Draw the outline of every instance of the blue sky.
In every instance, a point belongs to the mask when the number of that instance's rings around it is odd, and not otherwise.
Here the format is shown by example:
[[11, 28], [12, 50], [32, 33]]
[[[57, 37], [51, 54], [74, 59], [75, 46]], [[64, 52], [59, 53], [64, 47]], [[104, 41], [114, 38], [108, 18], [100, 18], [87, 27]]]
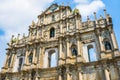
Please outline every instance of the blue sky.
[[79, 9], [81, 14], [84, 22], [86, 20], [86, 16], [90, 15], [89, 16], [93, 19], [93, 13], [94, 11], [97, 12], [97, 17], [99, 18], [100, 14], [101, 15], [104, 17], [103, 9], [106, 8], [108, 13], [110, 14], [113, 20], [113, 26], [116, 36], [119, 46], [120, 44], [120, 37], [119, 33], [120, 29], [120, 12], [119, 8], [120, 4], [120, 0], [0, 0], [0, 60], [0, 67], [2, 67], [5, 59], [5, 55], [6, 51], [5, 50], [7, 47], [6, 43], [9, 42], [10, 39], [12, 34], [14, 34], [16, 37], [18, 33], [20, 33], [22, 37], [22, 35], [24, 32], [27, 36], [28, 32], [28, 26], [32, 23], [32, 19], [33, 20], [37, 21], [37, 15], [39, 15], [42, 11], [48, 7], [53, 3], [57, 3], [60, 4], [64, 3], [66, 6], [69, 1], [69, 3], [73, 10], [75, 7]]

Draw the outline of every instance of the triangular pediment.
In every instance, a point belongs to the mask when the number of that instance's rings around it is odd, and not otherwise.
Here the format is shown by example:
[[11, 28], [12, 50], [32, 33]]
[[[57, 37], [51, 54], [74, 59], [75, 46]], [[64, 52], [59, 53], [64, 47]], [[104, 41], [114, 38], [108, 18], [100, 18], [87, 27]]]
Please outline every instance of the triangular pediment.
[[55, 11], [59, 9], [59, 8], [57, 4], [53, 4], [49, 7], [48, 7], [44, 13], [47, 14]]

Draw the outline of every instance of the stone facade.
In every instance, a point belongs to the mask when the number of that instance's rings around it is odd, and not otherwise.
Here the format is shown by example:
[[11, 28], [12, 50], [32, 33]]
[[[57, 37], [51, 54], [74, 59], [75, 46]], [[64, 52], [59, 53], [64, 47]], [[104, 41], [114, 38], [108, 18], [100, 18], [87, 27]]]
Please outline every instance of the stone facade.
[[53, 4], [52, 5], [39, 15], [38, 16], [38, 21], [36, 22], [33, 21], [31, 25], [29, 27], [29, 35], [27, 36], [23, 35], [23, 36], [20, 40], [19, 36], [19, 33], [17, 38], [16, 39], [13, 35], [11, 39], [11, 40], [8, 44], [9, 47], [5, 50], [7, 50], [6, 56], [6, 60], [0, 74], [0, 80], [120, 80], [120, 53], [118, 49], [118, 44], [117, 44], [115, 35], [113, 29], [112, 18], [106, 12], [104, 9], [105, 17], [104, 19], [101, 15], [98, 20], [95, 12], [94, 15], [95, 20], [90, 20], [88, 16], [86, 22], [82, 22], [81, 18], [82, 19], [78, 9], [73, 10], [68, 6]]

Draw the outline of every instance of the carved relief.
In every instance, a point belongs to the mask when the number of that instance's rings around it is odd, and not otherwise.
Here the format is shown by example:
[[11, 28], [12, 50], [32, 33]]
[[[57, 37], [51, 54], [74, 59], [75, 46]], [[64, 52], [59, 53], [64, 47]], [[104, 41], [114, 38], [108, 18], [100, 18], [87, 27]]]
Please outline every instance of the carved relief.
[[49, 39], [48, 38], [46, 30], [43, 34], [43, 39], [45, 40]]
[[56, 15], [55, 19], [58, 20], [60, 19], [60, 14], [59, 13], [57, 14]]
[[102, 31], [101, 36], [104, 38], [102, 39], [106, 38], [110, 38], [107, 36], [109, 36], [109, 32], [107, 31]]
[[64, 10], [62, 14], [63, 19], [65, 16], [66, 18], [66, 10]]
[[24, 55], [25, 53], [25, 49], [21, 48], [22, 49], [19, 49], [16, 51], [18, 56]]
[[88, 25], [88, 27], [94, 27], [95, 26], [95, 22], [94, 21], [90, 21]]
[[72, 37], [70, 41], [71, 44], [76, 44], [76, 38]]
[[40, 36], [41, 38], [42, 34], [42, 28], [39, 28], [38, 31], [38, 36]]
[[81, 40], [93, 39], [94, 39], [94, 34], [89, 34], [81, 36]]
[[62, 43], [63, 44], [62, 46], [62, 50], [65, 54], [66, 52], [65, 53], [66, 49], [66, 44], [64, 40]]
[[[38, 15], [39, 20], [38, 22], [40, 26], [36, 26], [34, 22], [29, 28], [29, 35], [25, 37], [25, 36], [21, 39], [19, 39], [19, 44], [17, 44], [9, 46], [8, 50], [9, 52], [7, 53], [8, 57], [7, 59], [11, 59], [9, 54], [17, 53], [14, 56], [17, 54], [18, 57], [22, 55], [25, 59], [25, 64], [23, 68], [24, 69], [19, 72], [13, 73], [11, 72], [7, 79], [11, 79], [11, 75], [15, 80], [15, 77], [13, 76], [17, 76], [16, 80], [19, 79], [29, 80], [35, 78], [33, 79], [48, 80], [78, 80], [78, 76], [79, 78], [81, 76], [80, 80], [98, 80], [97, 76], [97, 72], [101, 72], [107, 68], [103, 66], [107, 64], [102, 63], [102, 61], [106, 62], [109, 66], [113, 66], [109, 70], [114, 68], [114, 64], [115, 63], [111, 63], [117, 61], [117, 65], [119, 68], [120, 64], [119, 57], [117, 57], [117, 59], [114, 57], [113, 61], [111, 55], [114, 55], [114, 53], [117, 53], [117, 50], [110, 50], [111, 52], [104, 51], [105, 47], [103, 46], [104, 40], [102, 39], [106, 39], [112, 43], [112, 40], [110, 39], [110, 35], [109, 31], [106, 30], [108, 29], [101, 26], [106, 26], [106, 17], [104, 20], [103, 18], [92, 21], [90, 19], [85, 22], [81, 22], [81, 14], [73, 14], [72, 10], [68, 6], [60, 5], [59, 7], [55, 5], [51, 5], [48, 9], [39, 16]], [[57, 56], [57, 60], [56, 61], [58, 62], [56, 67], [49, 67], [45, 69], [43, 68], [44, 64], [48, 65], [44, 59], [44, 58], [53, 63], [50, 57], [45, 58], [46, 49], [52, 49], [50, 48], [54, 48], [61, 49], [58, 52], [59, 56]], [[95, 57], [99, 59], [96, 61], [87, 62], [87, 58], [90, 59], [90, 50], [92, 50], [91, 54], [95, 53]], [[3, 68], [3, 74], [5, 73], [4, 72], [8, 74], [12, 69], [12, 67], [7, 68], [6, 66], [4, 70]], [[101, 71], [97, 71], [98, 69], [96, 71], [96, 66], [100, 66], [99, 65], [103, 67], [101, 68], [99, 67]], [[32, 70], [32, 69], [36, 72], [34, 73], [40, 72], [37, 74], [31, 74]], [[107, 59], [102, 60], [101, 54], [105, 55], [103, 56]], [[20, 75], [21, 73], [25, 73], [25, 77]], [[61, 68], [61, 71], [57, 71], [58, 68]], [[52, 50], [47, 54], [52, 54]], [[109, 58], [108, 60], [106, 56], [110, 56], [110, 60]], [[52, 22], [52, 14], [54, 19]], [[104, 48], [103, 51], [101, 50], [100, 52], [100, 47], [101, 49]], [[114, 74], [113, 71], [108, 72]], [[49, 29], [54, 28], [53, 31]], [[106, 41], [106, 46], [109, 43], [107, 42]], [[106, 49], [110, 49], [109, 48], [108, 46], [107, 47]], [[15, 61], [15, 57], [14, 59], [11, 61]], [[103, 79], [103, 78], [100, 80], [104, 80], [107, 78]], [[97, 25], [94, 23], [98, 22]], [[31, 53], [32, 55], [33, 58], [31, 58]], [[61, 32], [63, 34], [60, 34], [60, 30]], [[67, 12], [67, 8], [69, 12]], [[78, 28], [76, 31], [76, 27]], [[52, 35], [50, 34], [54, 34], [54, 36]], [[58, 35], [60, 35], [59, 37], [58, 39]], [[36, 39], [36, 35], [38, 39]], [[11, 60], [7, 60], [7, 62], [9, 61]], [[98, 35], [98, 37], [95, 36]], [[113, 47], [113, 45], [110, 46]], [[31, 64], [28, 63], [32, 62], [31, 63]], [[113, 32], [112, 28], [111, 29]], [[19, 65], [19, 60], [18, 63]], [[62, 10], [62, 14], [61, 13]], [[62, 15], [62, 19], [61, 18]]]

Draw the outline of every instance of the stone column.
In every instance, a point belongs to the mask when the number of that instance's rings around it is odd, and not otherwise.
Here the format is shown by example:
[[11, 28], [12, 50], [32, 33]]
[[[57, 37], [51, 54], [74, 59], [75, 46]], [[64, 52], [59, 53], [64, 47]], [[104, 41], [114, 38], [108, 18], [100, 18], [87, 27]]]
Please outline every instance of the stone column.
[[23, 64], [27, 65], [28, 63], [28, 56], [29, 52], [27, 47], [26, 49], [25, 58], [25, 63]]
[[62, 80], [62, 77], [63, 76], [59, 75], [59, 79], [57, 80]]
[[45, 48], [41, 46], [41, 48], [39, 60], [39, 68], [43, 68], [44, 63], [44, 59], [45, 55], [44, 57], [45, 53]]
[[78, 21], [78, 16], [77, 15], [75, 16], [76, 22], [75, 20], [76, 25], [75, 23], [76, 27], [76, 31], [77, 30], [79, 29], [79, 25], [78, 25], [80, 21]]
[[68, 18], [66, 21], [67, 25], [65, 26], [67, 26], [66, 31], [67, 33], [69, 31], [69, 27]]
[[[41, 28], [42, 37], [42, 39], [44, 35], [43, 32], [43, 28]], [[42, 27], [44, 27], [43, 25]]]
[[39, 31], [38, 33], [39, 28], [37, 26], [36, 35], [37, 33], [36, 38], [37, 39], [39, 39]]
[[60, 19], [62, 19], [62, 9], [61, 7], [60, 14]]
[[80, 40], [79, 45], [80, 43], [80, 54], [83, 58], [83, 44]]
[[62, 61], [63, 57], [62, 48], [62, 38], [59, 38], [59, 65], [63, 64]]
[[46, 24], [46, 17], [44, 13], [44, 20], [43, 24]]
[[29, 78], [28, 76], [29, 80], [31, 80], [31, 73], [29, 73]]
[[67, 73], [66, 72], [67, 80], [71, 80], [70, 75], [71, 74]]
[[62, 21], [60, 21], [60, 33], [63, 33], [62, 28], [63, 30], [62, 26], [63, 27]]
[[34, 45], [33, 56], [33, 63], [36, 64], [36, 45]]
[[41, 60], [40, 62], [41, 52], [41, 45], [39, 48], [39, 53], [36, 54], [38, 54], [37, 57], [38, 55], [37, 60], [37, 68], [40, 68], [40, 64]]
[[100, 46], [101, 51], [104, 51], [104, 47], [102, 43], [102, 37], [99, 35], [101, 34], [98, 35]]
[[83, 80], [82, 73], [80, 72], [78, 73], [79, 77], [79, 80]]
[[11, 65], [12, 69], [14, 65], [13, 66], [14, 63], [15, 53], [12, 53]]
[[116, 38], [113, 30], [111, 30], [111, 34], [110, 32], [111, 38], [113, 43], [114, 49], [118, 49], [118, 46]]
[[61, 69], [59, 69], [58, 74], [58, 80], [62, 80], [62, 74]]
[[38, 71], [36, 71], [35, 80], [39, 80], [39, 75]]
[[103, 59], [104, 58], [106, 57], [104, 51], [105, 51], [105, 47], [103, 45], [102, 40], [103, 42], [101, 35], [100, 37], [100, 33], [97, 34], [100, 45], [100, 53], [99, 58]]
[[31, 29], [29, 29], [29, 39], [31, 42], [32, 38], [32, 34], [33, 34]]
[[110, 80], [109, 71], [107, 69], [103, 70], [105, 71], [105, 76], [106, 80]]
[[78, 69], [78, 80], [83, 80], [83, 76], [81, 70], [82, 70], [80, 66]]
[[77, 41], [77, 47], [78, 57], [80, 55], [81, 57], [80, 48], [80, 42], [79, 33], [76, 37]]
[[40, 47], [39, 60], [39, 68], [43, 68], [43, 59], [44, 57], [43, 56], [44, 52], [43, 54], [43, 49], [44, 48]]
[[77, 43], [77, 51], [78, 53], [77, 58], [77, 62], [82, 62], [82, 43], [81, 45], [79, 34], [76, 35]]
[[62, 58], [62, 41], [60, 37], [59, 46], [59, 58]]
[[70, 58], [70, 54], [69, 49], [70, 48], [69, 37], [66, 38], [67, 50], [67, 58]]
[[101, 66], [99, 71], [100, 75], [100, 79], [103, 80], [105, 80], [105, 73], [102, 66]]
[[69, 16], [69, 12], [68, 7], [66, 8], [67, 14], [67, 18]]
[[115, 80], [119, 80], [120, 78], [119, 68], [118, 67], [116, 62], [114, 68], [115, 75], [114, 73], [115, 77]]
[[71, 78], [69, 72], [69, 67], [67, 67], [66, 72], [66, 77], [67, 79], [65, 80], [71, 80]]
[[38, 77], [36, 76], [35, 80], [38, 80]]
[[112, 42], [114, 50], [114, 55], [112, 56], [120, 56], [118, 49], [118, 46], [116, 38], [114, 32], [111, 25], [110, 27], [109, 25], [109, 29]]

